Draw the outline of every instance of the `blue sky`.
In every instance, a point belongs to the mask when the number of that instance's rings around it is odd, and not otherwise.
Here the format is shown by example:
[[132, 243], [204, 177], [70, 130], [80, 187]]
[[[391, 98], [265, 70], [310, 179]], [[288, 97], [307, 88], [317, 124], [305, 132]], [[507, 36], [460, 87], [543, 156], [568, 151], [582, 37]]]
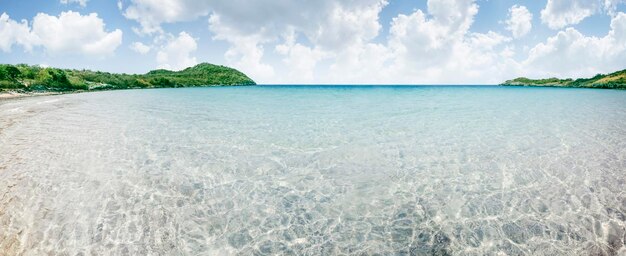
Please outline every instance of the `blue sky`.
[[202, 62], [232, 66], [243, 71], [260, 83], [438, 84], [491, 84], [519, 76], [542, 77], [548, 76], [571, 77], [588, 76], [626, 68], [626, 1], [622, 0], [427, 0], [283, 0], [233, 0], [213, 1], [191, 0], [46, 0], [0, 0], [0, 62], [37, 64], [49, 66], [131, 73], [144, 73], [154, 68], [181, 69]]

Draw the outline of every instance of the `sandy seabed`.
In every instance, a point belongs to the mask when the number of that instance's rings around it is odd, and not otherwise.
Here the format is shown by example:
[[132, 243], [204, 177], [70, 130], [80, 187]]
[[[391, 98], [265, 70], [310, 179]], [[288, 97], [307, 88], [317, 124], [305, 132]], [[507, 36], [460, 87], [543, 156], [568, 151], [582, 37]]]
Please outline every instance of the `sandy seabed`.
[[626, 91], [536, 88], [415, 87], [411, 88], [285, 87], [250, 87], [242, 88], [199, 88], [100, 92], [0, 101], [0, 255], [522, 255], [626, 255]]

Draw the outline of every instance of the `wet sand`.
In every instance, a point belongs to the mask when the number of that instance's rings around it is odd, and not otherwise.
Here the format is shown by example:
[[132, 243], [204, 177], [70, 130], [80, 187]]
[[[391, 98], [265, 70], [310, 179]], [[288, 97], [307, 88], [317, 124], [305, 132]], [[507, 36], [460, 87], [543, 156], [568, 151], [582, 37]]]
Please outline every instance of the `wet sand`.
[[65, 93], [55, 92], [30, 92], [26, 93], [26, 92], [5, 91], [0, 91], [0, 100], [4, 100], [20, 98], [29, 97], [42, 96], [46, 96], [63, 94]]

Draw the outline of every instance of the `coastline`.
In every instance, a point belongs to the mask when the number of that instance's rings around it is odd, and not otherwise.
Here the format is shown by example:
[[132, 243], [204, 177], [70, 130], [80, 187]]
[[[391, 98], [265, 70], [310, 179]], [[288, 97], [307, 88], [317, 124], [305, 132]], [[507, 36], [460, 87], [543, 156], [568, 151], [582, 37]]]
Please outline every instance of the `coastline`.
[[546, 85], [524, 84], [510, 84], [504, 83], [497, 86], [504, 87], [516, 87], [537, 88], [552, 88], [573, 89], [583, 89], [602, 90], [626, 90], [626, 87], [618, 87], [614, 88], [604, 87], [579, 86], [559, 85]]
[[[51, 92], [47, 91], [41, 92], [29, 92], [10, 90], [6, 90], [8, 91], [0, 91], [0, 101], [14, 99], [29, 97], [46, 96], [57, 95], [66, 94], [67, 92]], [[76, 92], [68, 92], [70, 93], [78, 93]]]
[[570, 78], [563, 79], [552, 77], [554, 78], [536, 79], [531, 79], [524, 77], [519, 77], [512, 80], [505, 81], [501, 86], [539, 87], [549, 87], [572, 88], [581, 88], [604, 89], [609, 89], [626, 90], [626, 70], [622, 70], [608, 74], [598, 74], [590, 78], [580, 78], [576, 79]]
[[70, 94], [87, 93], [95, 92], [112, 91], [137, 90], [165, 89], [182, 88], [196, 88], [219, 87], [229, 87], [234, 86], [238, 87], [247, 86], [256, 86], [256, 84], [252, 85], [218, 85], [196, 86], [187, 86], [165, 87], [155, 87], [143, 88], [137, 87], [114, 89], [107, 89], [85, 90], [78, 90], [56, 91], [49, 91], [45, 90], [39, 91], [27, 91], [19, 89], [14, 89], [8, 90], [4, 89], [0, 89], [0, 101], [22, 98], [30, 97], [49, 96]]

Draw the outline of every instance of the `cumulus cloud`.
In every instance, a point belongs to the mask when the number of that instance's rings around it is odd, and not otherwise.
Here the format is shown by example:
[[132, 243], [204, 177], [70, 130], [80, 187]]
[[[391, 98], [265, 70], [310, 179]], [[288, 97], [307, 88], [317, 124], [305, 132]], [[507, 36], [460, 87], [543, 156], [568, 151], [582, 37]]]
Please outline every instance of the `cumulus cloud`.
[[433, 16], [433, 22], [443, 26], [456, 36], [463, 34], [467, 31], [473, 22], [473, 18], [478, 12], [478, 5], [472, 0], [428, 0], [427, 5], [429, 14]]
[[[541, 16], [542, 22], [552, 29], [560, 29], [566, 26], [579, 23], [586, 18], [592, 15], [599, 10], [600, 4], [599, 0], [548, 0], [545, 8], [541, 12]], [[614, 0], [607, 0], [608, 3]]]
[[[175, 37], [163, 30], [162, 24], [206, 19], [213, 39], [227, 42], [229, 46], [224, 56], [226, 63], [245, 72], [259, 82], [281, 82], [304, 83], [310, 82], [353, 83], [367, 82], [380, 83], [497, 83], [518, 75], [548, 73], [563, 76], [574, 73], [580, 64], [573, 54], [584, 46], [596, 50], [611, 48], [621, 52], [621, 14], [616, 12], [616, 6], [625, 0], [548, 0], [541, 14], [541, 21], [556, 31], [578, 23], [591, 15], [604, 11], [610, 14], [613, 19], [611, 32], [603, 38], [588, 37], [574, 29], [565, 29], [537, 46], [517, 49], [511, 44], [512, 39], [528, 35], [532, 29], [533, 16], [525, 6], [512, 5], [505, 23], [511, 37], [494, 32], [474, 33], [470, 29], [479, 10], [477, 0], [428, 0], [424, 9], [398, 15], [389, 25], [389, 34], [384, 38], [380, 37], [381, 25], [378, 17], [388, 0], [328, 0], [308, 1], [242, 0], [220, 1], [170, 0], [130, 0], [123, 5], [125, 17], [138, 22], [137, 33], [156, 35], [153, 48], [157, 51], [157, 59], [160, 67], [179, 69], [197, 63], [192, 55], [196, 48], [195, 40], [185, 32]], [[588, 56], [588, 61], [600, 71], [619, 66], [621, 53], [602, 53], [601, 56]], [[556, 67], [553, 62], [561, 57], [572, 62], [565, 65], [573, 69]], [[524, 58], [521, 53], [530, 54], [522, 61], [513, 58]]]
[[30, 28], [26, 20], [19, 23], [12, 20], [4, 12], [0, 17], [0, 48], [4, 51], [10, 51], [13, 44], [22, 45], [27, 51], [31, 51], [34, 46], [40, 46], [44, 48], [46, 52], [53, 55], [72, 54], [81, 54], [96, 57], [104, 57], [112, 54], [122, 42], [122, 31], [118, 29], [111, 32], [106, 32], [103, 20], [99, 18], [97, 14], [93, 13], [84, 16], [76, 12], [68, 11], [70, 12], [62, 12], [58, 17], [49, 15], [44, 13], [40, 13], [35, 16]]
[[[160, 24], [194, 20], [199, 17], [208, 15], [211, 1], [185, 0], [131, 0], [129, 5], [123, 13], [126, 18], [139, 22], [141, 28], [135, 31], [144, 34], [151, 34], [163, 31]], [[247, 3], [238, 3], [244, 7]]]
[[[388, 2], [379, 0], [353, 1], [342, 0], [338, 1], [315, 1], [304, 5], [291, 2], [257, 1], [241, 8], [237, 1], [214, 4], [209, 20], [209, 28], [215, 35], [215, 39], [227, 41], [232, 45], [226, 54], [227, 62], [261, 81], [276, 81], [274, 66], [264, 63], [265, 45], [276, 44], [274, 51], [282, 56], [287, 72], [282, 72], [280, 76], [292, 82], [324, 82], [357, 83], [366, 80], [371, 82], [424, 83], [449, 83], [461, 81], [494, 81], [501, 78], [493, 75], [506, 61], [501, 61], [501, 54], [510, 38], [494, 32], [482, 33], [470, 33], [470, 28], [478, 11], [478, 6], [474, 0], [428, 0], [426, 13], [419, 9], [410, 15], [400, 15], [392, 21], [388, 41], [379, 43], [372, 42], [379, 34], [381, 27], [378, 15]], [[315, 75], [320, 62], [331, 63], [323, 75]], [[490, 73], [485, 70], [495, 71]]]
[[626, 3], [626, 0], [604, 0], [604, 8], [609, 14], [614, 15], [618, 5], [621, 4]]
[[319, 61], [325, 57], [326, 53], [318, 48], [308, 47], [299, 43], [296, 43], [295, 34], [292, 32], [286, 36], [284, 43], [276, 46], [276, 51], [286, 57], [283, 60], [286, 66], [290, 67], [289, 73], [284, 78], [285, 81], [314, 82], [314, 70], [317, 63]]
[[[284, 35], [293, 31], [310, 42], [314, 47], [298, 43], [290, 45], [290, 50], [277, 52], [285, 55], [285, 63], [294, 63], [296, 58], [289, 59], [289, 55], [307, 52], [311, 58], [306, 66], [302, 61], [292, 67], [300, 69], [305, 66], [315, 68], [317, 62], [326, 57], [333, 56], [335, 51], [342, 51], [365, 43], [378, 35], [381, 26], [378, 21], [378, 15], [387, 2], [383, 0], [361, 0], [278, 1], [270, 0], [246, 1], [242, 0], [224, 1], [164, 0], [131, 0], [124, 12], [125, 17], [138, 22], [141, 27], [135, 31], [143, 34], [164, 33], [160, 24], [194, 20], [205, 15], [209, 17], [209, 28], [214, 35], [214, 39], [227, 41], [230, 45], [225, 57], [229, 64], [243, 70], [259, 80], [274, 78], [275, 69], [265, 62], [266, 48], [276, 50], [275, 44], [287, 45]], [[275, 46], [266, 47], [270, 43]]]
[[198, 63], [196, 57], [191, 56], [197, 49], [197, 45], [196, 41], [192, 36], [185, 32], [181, 32], [178, 36], [170, 39], [168, 43], [161, 48], [157, 53], [157, 63], [159, 68], [174, 70], [181, 70], [188, 67], [196, 65]]
[[469, 29], [478, 10], [476, 3], [471, 0], [428, 0], [428, 15], [419, 9], [410, 15], [400, 15], [392, 21], [390, 32], [390, 38], [388, 46], [392, 53], [392, 64], [389, 71], [394, 82], [405, 83], [446, 83], [469, 82], [494, 82], [502, 72], [497, 72], [501, 62], [501, 57], [498, 53], [503, 44], [511, 39], [495, 32], [481, 33], [471, 33]]
[[392, 53], [385, 44], [370, 43], [356, 45], [336, 54], [329, 68], [328, 74], [317, 78], [320, 82], [332, 83], [355, 84], [365, 82], [373, 84], [377, 84], [390, 83], [394, 80], [389, 71], [388, 66], [392, 57]]
[[506, 22], [507, 27], [505, 28], [510, 31], [511, 31], [514, 38], [519, 38], [524, 36], [530, 32], [532, 28], [532, 20], [533, 16], [528, 9], [524, 6], [514, 5], [509, 10], [509, 18]]
[[222, 24], [221, 17], [215, 14], [210, 17], [209, 23], [210, 23], [209, 29], [215, 34], [214, 39], [227, 41], [231, 44], [225, 55], [227, 62], [249, 74], [256, 79], [266, 80], [274, 77], [274, 71], [273, 67], [267, 64], [263, 63], [262, 59], [264, 55], [264, 49], [262, 44], [270, 40], [259, 33], [243, 33], [230, 26]]
[[105, 31], [105, 23], [95, 12], [84, 16], [76, 12], [69, 11], [63, 12], [58, 17], [49, 15], [44, 13], [40, 13], [35, 16], [32, 26], [32, 33], [39, 38], [40, 45], [44, 47], [48, 53], [55, 55], [60, 54], [67, 54], [80, 53], [86, 55], [100, 57], [111, 55], [122, 42], [122, 31], [118, 29], [111, 32]]
[[390, 30], [390, 40], [389, 45], [395, 52], [396, 56], [403, 65], [409, 65], [412, 67], [422, 67], [442, 64], [447, 61], [453, 53], [453, 47], [462, 42], [472, 23], [474, 15], [478, 12], [478, 8], [473, 1], [465, 0], [452, 1], [444, 0], [440, 1], [428, 0], [428, 10], [433, 19], [428, 18], [426, 14], [419, 9], [410, 15], [400, 15], [393, 19]]
[[60, 0], [60, 2], [64, 4], [77, 3], [81, 6], [85, 7], [87, 3], [88, 0]]
[[[212, 6], [212, 12], [209, 19], [209, 28], [215, 35], [215, 39], [227, 41], [232, 45], [226, 54], [226, 58], [229, 64], [241, 69], [261, 81], [268, 80], [274, 77], [275, 72], [274, 68], [263, 61], [265, 53], [264, 44], [280, 42], [283, 47], [274, 47], [277, 53], [285, 55], [284, 63], [289, 63], [298, 65], [288, 65], [290, 74], [304, 73], [297, 82], [308, 81], [318, 62], [325, 58], [336, 56], [340, 52], [363, 44], [377, 36], [381, 27], [378, 21], [378, 15], [387, 2], [383, 0], [366, 0], [357, 2], [348, 0], [333, 1], [329, 0], [312, 1], [304, 3], [292, 1], [281, 1], [261, 0], [243, 4], [239, 1], [227, 1], [216, 3]], [[312, 46], [289, 42], [289, 34], [302, 37], [311, 42]], [[296, 53], [304, 54], [309, 60], [297, 59]], [[301, 69], [308, 67], [306, 71]]]
[[34, 35], [30, 33], [30, 29], [28, 21], [24, 20], [17, 22], [11, 19], [8, 14], [2, 13], [0, 16], [0, 50], [6, 52], [10, 52], [14, 44], [20, 45], [27, 51], [31, 51], [34, 45], [38, 44], [38, 38]]
[[140, 42], [134, 42], [129, 46], [131, 50], [132, 50], [143, 55], [147, 54], [151, 49], [151, 47]]
[[[626, 14], [620, 12], [613, 17], [610, 25], [611, 29], [606, 36], [598, 38], [584, 35], [574, 28], [568, 28], [534, 47], [530, 51], [528, 59], [524, 63], [525, 67], [528, 73], [536, 76], [557, 76], [562, 77], [567, 76], [571, 77], [590, 76], [599, 73], [604, 73], [613, 71], [624, 68], [626, 57]], [[555, 65], [555, 60], [558, 60], [558, 65]]]

